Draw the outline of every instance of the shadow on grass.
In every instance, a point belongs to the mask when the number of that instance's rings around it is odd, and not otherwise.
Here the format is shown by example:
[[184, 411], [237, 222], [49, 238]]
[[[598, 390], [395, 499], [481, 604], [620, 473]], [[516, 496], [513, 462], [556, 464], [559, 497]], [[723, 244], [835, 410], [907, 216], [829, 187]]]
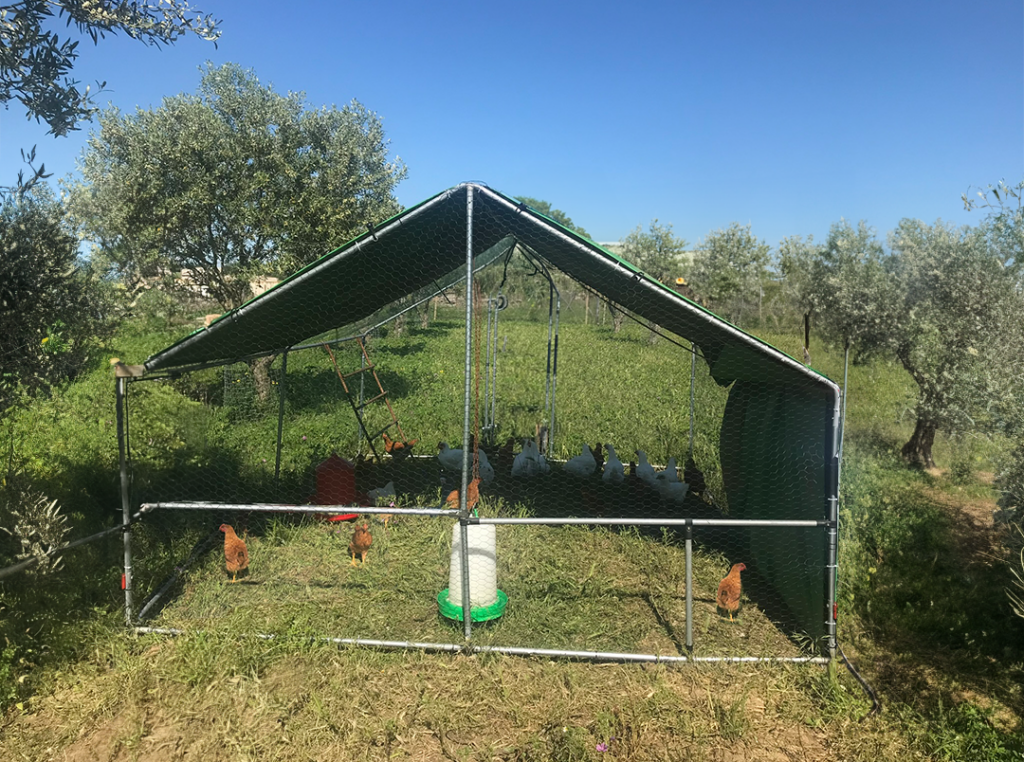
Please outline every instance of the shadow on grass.
[[927, 492], [936, 480], [901, 466], [897, 460], [868, 459], [847, 470], [844, 496], [849, 552], [845, 566], [846, 596], [859, 623], [872, 640], [865, 651], [880, 654], [873, 659], [880, 686], [889, 697], [938, 715], [963, 700], [965, 690], [995, 697], [1021, 717], [1024, 709], [1019, 683], [1024, 674], [1024, 621], [1014, 615], [1004, 594], [1009, 574], [1001, 556], [999, 539], [994, 530], [967, 520], [948, 504], [932, 499]]

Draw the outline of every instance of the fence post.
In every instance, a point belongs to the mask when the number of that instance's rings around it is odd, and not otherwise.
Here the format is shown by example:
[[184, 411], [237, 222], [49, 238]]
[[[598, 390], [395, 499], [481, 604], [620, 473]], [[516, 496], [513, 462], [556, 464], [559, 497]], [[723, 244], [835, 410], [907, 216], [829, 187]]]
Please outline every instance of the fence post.
[[466, 309], [465, 344], [465, 376], [463, 456], [459, 509], [460, 527], [460, 543], [462, 587], [462, 603], [465, 639], [469, 640], [472, 633], [468, 538], [468, 488], [473, 455], [470, 445], [472, 385], [473, 315], [473, 186], [467, 186], [466, 233], [466, 282], [465, 305]]
[[287, 368], [288, 350], [282, 354], [281, 379], [279, 386], [279, 404], [276, 449], [275, 468], [275, 486], [280, 487], [279, 483], [282, 455], [283, 433], [283, 424], [286, 399]]
[[692, 652], [693, 648], [693, 592], [692, 569], [692, 551], [693, 529], [692, 524], [688, 521], [685, 528], [685, 587], [686, 591], [685, 606], [685, 644], [688, 652]]
[[124, 573], [123, 584], [125, 596], [125, 621], [127, 626], [131, 626], [133, 605], [132, 558], [130, 520], [130, 496], [127, 460], [128, 452], [126, 411], [127, 389], [127, 378], [119, 376], [116, 380], [116, 418], [119, 453], [120, 481], [122, 513], [124, 559]]

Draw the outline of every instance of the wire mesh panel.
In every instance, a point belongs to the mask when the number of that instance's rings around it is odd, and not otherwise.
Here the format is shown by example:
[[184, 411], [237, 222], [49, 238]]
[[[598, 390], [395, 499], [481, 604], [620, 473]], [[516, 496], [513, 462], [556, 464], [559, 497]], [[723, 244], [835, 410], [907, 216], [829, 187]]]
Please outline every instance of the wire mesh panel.
[[[148, 362], [149, 376], [128, 386], [133, 505], [151, 505], [136, 532], [134, 582], [145, 620], [174, 628], [197, 628], [244, 614], [246, 626], [275, 633], [287, 628], [345, 638], [429, 642], [460, 641], [468, 602], [474, 644], [516, 648], [715, 657], [796, 657], [804, 645], [821, 652], [832, 630], [834, 388], [567, 230], [487, 189], [462, 186], [383, 225]], [[247, 569], [230, 571], [231, 532], [248, 547]], [[411, 507], [449, 511], [447, 516], [402, 514]]]

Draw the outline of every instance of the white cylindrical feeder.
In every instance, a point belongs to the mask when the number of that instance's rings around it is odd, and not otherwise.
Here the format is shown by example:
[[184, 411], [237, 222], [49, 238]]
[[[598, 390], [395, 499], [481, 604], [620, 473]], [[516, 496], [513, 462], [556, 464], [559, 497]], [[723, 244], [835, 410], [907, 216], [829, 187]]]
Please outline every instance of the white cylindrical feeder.
[[[508, 599], [504, 592], [497, 588], [496, 547], [496, 525], [472, 525], [467, 526], [470, 611], [472, 621], [479, 622], [499, 618], [504, 612]], [[437, 599], [441, 615], [460, 622], [463, 618], [462, 597], [462, 576], [461, 525], [457, 522], [453, 528], [450, 564], [449, 588], [440, 592]]]
[[[492, 525], [469, 525], [467, 529], [468, 539], [468, 557], [470, 600], [471, 608], [492, 606], [497, 601], [496, 538], [496, 527]], [[456, 523], [453, 527], [449, 585], [449, 601], [456, 606], [462, 606], [462, 562], [460, 525]]]

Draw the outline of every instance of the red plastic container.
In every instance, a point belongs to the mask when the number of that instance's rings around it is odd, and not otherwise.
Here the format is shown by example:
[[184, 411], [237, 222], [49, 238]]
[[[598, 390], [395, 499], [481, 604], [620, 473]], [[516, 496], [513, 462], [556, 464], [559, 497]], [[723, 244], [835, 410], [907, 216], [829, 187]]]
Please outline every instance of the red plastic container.
[[[357, 503], [355, 472], [354, 464], [335, 453], [316, 467], [316, 491], [310, 501], [316, 505], [353, 505]], [[357, 518], [358, 514], [353, 513], [330, 516], [329, 521], [348, 521]]]

